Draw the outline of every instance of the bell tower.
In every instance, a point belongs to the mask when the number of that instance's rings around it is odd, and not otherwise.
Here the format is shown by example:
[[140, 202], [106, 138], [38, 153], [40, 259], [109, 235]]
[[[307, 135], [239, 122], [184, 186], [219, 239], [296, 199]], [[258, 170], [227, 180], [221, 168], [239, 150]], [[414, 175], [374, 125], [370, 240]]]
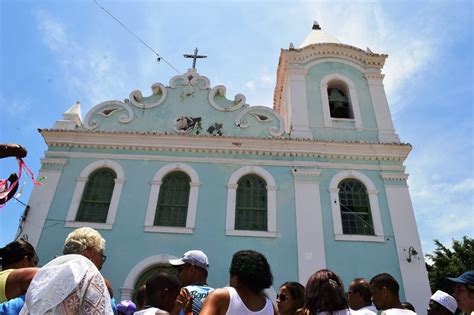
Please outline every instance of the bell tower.
[[365, 50], [341, 43], [333, 36], [323, 31], [318, 23], [314, 23], [311, 31], [299, 48], [295, 48], [291, 43], [290, 48], [281, 50], [277, 74], [277, 82], [274, 95], [274, 109], [279, 112], [285, 121], [287, 130], [293, 138], [302, 138], [329, 141], [358, 141], [392, 143], [400, 143], [399, 137], [395, 132], [383, 84], [383, 76], [381, 72], [387, 55], [373, 53], [369, 49]]

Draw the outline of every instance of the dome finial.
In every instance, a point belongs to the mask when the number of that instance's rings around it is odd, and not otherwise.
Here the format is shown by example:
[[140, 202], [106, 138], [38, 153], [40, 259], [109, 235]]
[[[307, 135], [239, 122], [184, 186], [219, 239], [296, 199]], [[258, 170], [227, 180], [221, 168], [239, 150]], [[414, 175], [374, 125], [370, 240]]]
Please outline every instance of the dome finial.
[[312, 29], [315, 30], [321, 30], [320, 24], [316, 21], [313, 21], [313, 24]]

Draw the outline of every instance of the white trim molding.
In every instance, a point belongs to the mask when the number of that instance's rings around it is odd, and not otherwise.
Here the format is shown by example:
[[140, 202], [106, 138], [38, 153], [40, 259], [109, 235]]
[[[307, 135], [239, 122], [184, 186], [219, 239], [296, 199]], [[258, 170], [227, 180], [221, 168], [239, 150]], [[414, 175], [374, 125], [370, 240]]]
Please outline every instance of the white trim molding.
[[[163, 167], [155, 174], [151, 183], [151, 187], [145, 220], [145, 232], [177, 233], [186, 234], [192, 234], [195, 226], [195, 222], [197, 207], [199, 189], [200, 183], [198, 174], [192, 167], [183, 163], [172, 163]], [[154, 222], [160, 189], [163, 178], [169, 173], [175, 171], [181, 171], [187, 174], [190, 178], [190, 193], [188, 203], [186, 226], [182, 227], [156, 226], [155, 227]]]
[[121, 300], [132, 300], [132, 295], [136, 282], [142, 273], [151, 267], [160, 264], [168, 264], [170, 259], [175, 259], [178, 257], [167, 254], [159, 254], [161, 255], [156, 255], [148, 257], [144, 259], [138, 263], [131, 269], [126, 278], [123, 285], [120, 289], [121, 293]]
[[[48, 213], [52, 203], [62, 172], [61, 170], [51, 170], [42, 168], [38, 174], [38, 178], [47, 177], [47, 181], [41, 186], [34, 186], [29, 199], [28, 204], [31, 205], [30, 210], [24, 221], [19, 223], [17, 234], [17, 239], [24, 237], [26, 235], [28, 242], [32, 244], [34, 248], [37, 248], [38, 243], [44, 227]], [[43, 158], [42, 162], [44, 167], [45, 163]]]
[[[276, 237], [276, 192], [277, 188], [276, 183], [272, 175], [264, 169], [256, 166], [246, 166], [239, 169], [232, 174], [227, 185], [227, 203], [226, 226], [226, 235], [233, 236], [272, 237]], [[267, 231], [235, 230], [235, 223], [236, 197], [238, 184], [238, 180], [243, 176], [249, 174], [255, 174], [263, 178], [268, 186], [266, 186], [267, 192]]]
[[[81, 172], [79, 177], [75, 179], [77, 181], [70, 206], [66, 218], [65, 227], [89, 227], [97, 229], [112, 229], [116, 216], [123, 185], [125, 182], [125, 173], [122, 167], [117, 162], [110, 160], [100, 160], [90, 164]], [[76, 221], [76, 217], [87, 181], [91, 173], [100, 168], [111, 168], [116, 174], [115, 183], [105, 223], [89, 222], [82, 222]]]
[[333, 81], [339, 81], [344, 83], [347, 87], [348, 93], [348, 97], [353, 115], [353, 119], [346, 119], [348, 120], [352, 120], [355, 122], [355, 126], [357, 130], [362, 130], [363, 128], [360, 111], [358, 99], [357, 90], [355, 85], [351, 79], [343, 75], [335, 73], [326, 75], [322, 79], [320, 85], [320, 92], [321, 96], [323, 113], [324, 117], [324, 123], [325, 127], [332, 127], [332, 120], [342, 120], [339, 118], [332, 118], [330, 114], [330, 110], [327, 90], [330, 82]]
[[303, 169], [293, 168], [292, 172], [294, 180], [296, 218], [297, 249], [298, 251], [298, 277], [300, 283], [306, 283], [309, 278], [314, 271], [326, 268], [326, 262], [322, 214], [322, 210], [320, 194], [320, 178], [321, 170], [317, 169]]
[[[364, 174], [360, 172], [352, 170], [348, 170], [337, 173], [331, 180], [329, 189], [332, 212], [335, 239], [342, 241], [355, 241], [378, 242], [384, 242], [384, 235], [380, 211], [378, 199], [378, 192], [370, 179]], [[343, 234], [338, 186], [341, 181], [348, 178], [352, 178], [361, 181], [367, 189], [368, 194], [373, 225], [374, 225], [374, 235], [357, 235]]]

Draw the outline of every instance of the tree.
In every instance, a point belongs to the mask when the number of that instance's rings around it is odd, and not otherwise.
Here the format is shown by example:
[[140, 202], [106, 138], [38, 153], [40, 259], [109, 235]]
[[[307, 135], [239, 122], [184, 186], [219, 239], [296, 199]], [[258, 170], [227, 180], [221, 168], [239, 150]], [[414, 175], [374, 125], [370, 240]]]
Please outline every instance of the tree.
[[451, 250], [435, 239], [436, 248], [432, 254], [428, 254], [425, 256], [433, 262], [431, 265], [427, 264], [428, 275], [432, 292], [438, 290], [442, 290], [449, 293], [452, 291], [452, 284], [445, 277], [456, 277], [468, 270], [474, 270], [474, 239], [464, 236], [461, 241], [453, 239], [453, 245]]

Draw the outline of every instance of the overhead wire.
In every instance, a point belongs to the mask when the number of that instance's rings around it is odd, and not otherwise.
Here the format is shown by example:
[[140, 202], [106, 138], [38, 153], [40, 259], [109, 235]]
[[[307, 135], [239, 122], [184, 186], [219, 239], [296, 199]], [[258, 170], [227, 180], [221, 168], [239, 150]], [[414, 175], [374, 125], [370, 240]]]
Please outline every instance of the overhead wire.
[[99, 7], [111, 17], [140, 42], [152, 52], [157, 56], [158, 61], [162, 60], [163, 61], [176, 71], [177, 73], [181, 73], [181, 72], [157, 52], [151, 47], [142, 39], [131, 30], [123, 23], [100, 4], [97, 0], [93, 0]]

